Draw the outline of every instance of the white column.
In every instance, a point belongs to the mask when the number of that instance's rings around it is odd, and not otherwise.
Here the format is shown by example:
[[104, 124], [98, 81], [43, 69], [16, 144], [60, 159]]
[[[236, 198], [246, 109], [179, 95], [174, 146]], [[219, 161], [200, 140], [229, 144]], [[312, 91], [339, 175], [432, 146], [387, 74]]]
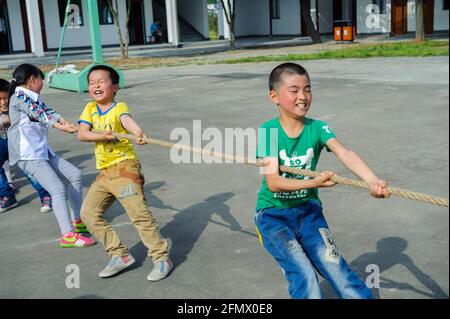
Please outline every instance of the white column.
[[144, 31], [145, 37], [146, 37], [145, 42], [148, 43], [150, 42], [149, 39], [151, 35], [150, 32], [150, 27], [152, 24], [154, 19], [153, 14], [152, 0], [145, 0], [144, 3], [145, 26], [145, 33]]
[[209, 24], [208, 5], [208, 4], [207, 0], [203, 0], [202, 4], [203, 12], [203, 35], [207, 38], [209, 38], [209, 32], [210, 28]]
[[227, 2], [225, 2], [225, 6], [222, 11], [223, 13], [222, 17], [223, 23], [223, 27], [224, 39], [225, 39], [229, 40], [231, 36], [230, 35], [230, 26], [227, 21], [226, 17], [226, 13], [225, 10], [227, 10], [227, 12], [230, 12], [230, 10], [228, 7]]
[[26, 0], [27, 16], [28, 23], [29, 27], [31, 47], [32, 52], [39, 57], [44, 56], [43, 39], [42, 40], [41, 25], [39, 11], [38, 0]]
[[166, 11], [167, 19], [168, 35], [168, 39], [169, 43], [172, 43], [172, 45], [178, 47], [180, 43], [179, 32], [178, 16], [177, 9], [177, 4], [176, 0], [166, 0]]
[[218, 34], [220, 39], [224, 39], [224, 28], [225, 26], [223, 9], [222, 6], [218, 5], [215, 7], [217, 8], [218, 22]]

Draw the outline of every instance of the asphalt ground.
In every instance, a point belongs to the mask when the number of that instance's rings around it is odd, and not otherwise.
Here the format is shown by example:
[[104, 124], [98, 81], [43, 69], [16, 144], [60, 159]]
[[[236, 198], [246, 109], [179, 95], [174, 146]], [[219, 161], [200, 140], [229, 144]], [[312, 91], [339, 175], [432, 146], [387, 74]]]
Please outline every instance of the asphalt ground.
[[[253, 221], [256, 198], [261, 178], [257, 169], [239, 164], [176, 164], [171, 161], [169, 149], [149, 145], [137, 147], [146, 180], [145, 190], [149, 206], [160, 226], [162, 235], [169, 240], [175, 269], [167, 279], [154, 283], [147, 282], [146, 277], [153, 267], [146, 255], [146, 251], [122, 207], [115, 203], [105, 214], [138, 262], [132, 269], [110, 279], [103, 279], [96, 276], [110, 260], [100, 245], [82, 249], [63, 249], [58, 246], [59, 230], [53, 213], [39, 213], [40, 203], [36, 193], [17, 169], [13, 167], [13, 176], [19, 189], [20, 206], [0, 215], [0, 298], [234, 298], [289, 298], [286, 282], [280, 269], [272, 258], [259, 244]], [[360, 154], [380, 178], [387, 179], [390, 185], [447, 198], [449, 193], [449, 121], [449, 57], [433, 58], [394, 58], [303, 61], [311, 76], [314, 100], [309, 116], [328, 122], [343, 143]], [[365, 190], [338, 185], [333, 188], [320, 190], [325, 215], [338, 247], [350, 266], [364, 278], [368, 278], [367, 265], [377, 265], [380, 272], [381, 289], [373, 289], [375, 296], [382, 299], [433, 298], [449, 298], [449, 209], [396, 197], [385, 200], [372, 199]], [[267, 78], [276, 63], [189, 66], [125, 71], [127, 87], [119, 92], [117, 100], [127, 102], [134, 116], [150, 136], [168, 141], [175, 129], [185, 128], [193, 134], [193, 120], [201, 120], [202, 129], [217, 128], [222, 132], [227, 128], [257, 128], [260, 124], [277, 115], [277, 111], [267, 98]], [[92, 145], [78, 142], [75, 137], [51, 129], [50, 140], [56, 152], [83, 170], [84, 195], [97, 174]], [[44, 100], [74, 123], [89, 100], [87, 95], [46, 88], [43, 92]], [[332, 154], [323, 151], [318, 170], [332, 170], [343, 176], [353, 177]], [[65, 283], [72, 272], [66, 272], [68, 265], [78, 265], [80, 288], [68, 288]], [[321, 283], [326, 298], [335, 298], [335, 294], [326, 282]]]

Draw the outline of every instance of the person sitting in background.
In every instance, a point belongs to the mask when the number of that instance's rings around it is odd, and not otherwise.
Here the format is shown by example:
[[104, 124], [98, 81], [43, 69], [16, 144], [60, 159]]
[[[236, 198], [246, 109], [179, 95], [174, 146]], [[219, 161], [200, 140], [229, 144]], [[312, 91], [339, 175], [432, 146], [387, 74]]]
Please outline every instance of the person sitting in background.
[[155, 19], [150, 28], [151, 39], [151, 43], [163, 43], [163, 37], [162, 24], [160, 19]]

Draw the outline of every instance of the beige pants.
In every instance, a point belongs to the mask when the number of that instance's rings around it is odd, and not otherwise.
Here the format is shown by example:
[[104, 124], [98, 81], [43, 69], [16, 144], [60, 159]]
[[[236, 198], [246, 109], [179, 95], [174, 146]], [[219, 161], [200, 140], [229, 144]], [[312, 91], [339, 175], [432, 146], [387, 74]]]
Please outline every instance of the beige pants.
[[102, 170], [100, 172], [95, 181], [91, 186], [85, 199], [81, 211], [81, 217], [88, 229], [104, 247], [107, 253], [111, 256], [124, 256], [128, 255], [128, 248], [122, 244], [117, 234], [110, 225], [104, 218], [104, 213], [113, 203], [117, 198], [125, 209], [132, 223], [136, 229], [143, 243], [148, 249], [148, 255], [152, 258], [153, 262], [168, 260], [168, 242], [161, 237], [158, 226], [147, 206], [143, 188], [144, 183], [144, 179], [141, 173], [141, 164], [136, 160], [125, 160], [117, 164]]

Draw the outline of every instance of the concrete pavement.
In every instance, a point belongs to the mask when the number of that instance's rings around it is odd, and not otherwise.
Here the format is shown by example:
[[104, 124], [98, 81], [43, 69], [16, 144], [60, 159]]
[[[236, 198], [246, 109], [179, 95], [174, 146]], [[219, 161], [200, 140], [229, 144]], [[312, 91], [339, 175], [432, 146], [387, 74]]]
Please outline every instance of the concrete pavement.
[[[175, 164], [170, 161], [169, 150], [154, 146], [137, 147], [146, 177], [145, 189], [150, 207], [161, 227], [161, 232], [171, 242], [171, 254], [176, 267], [170, 277], [158, 283], [145, 282], [152, 267], [145, 250], [122, 208], [116, 203], [106, 214], [138, 262], [135, 268], [111, 279], [102, 279], [96, 276], [110, 260], [100, 245], [84, 249], [62, 249], [58, 247], [58, 227], [53, 214], [39, 214], [39, 201], [31, 187], [16, 169], [13, 174], [20, 189], [18, 197], [22, 206], [0, 215], [0, 298], [288, 298], [286, 281], [276, 263], [259, 245], [253, 222], [256, 195], [260, 186], [260, 176], [255, 168], [228, 164]], [[360, 154], [380, 177], [388, 180], [390, 185], [449, 198], [448, 129], [449, 102], [448, 57], [433, 58], [395, 58], [303, 61], [312, 78], [314, 101], [309, 115], [329, 122], [341, 141]], [[378, 265], [381, 277], [381, 289], [373, 289], [376, 296], [382, 298], [449, 298], [449, 209], [406, 199], [374, 200], [364, 191], [340, 185], [320, 191], [326, 217], [337, 244], [349, 264], [365, 278], [371, 273], [365, 272], [368, 265]], [[202, 120], [202, 128], [255, 128], [278, 113], [267, 99], [267, 76], [276, 63], [189, 66], [125, 71], [128, 87], [119, 92], [117, 99], [127, 101], [135, 117], [150, 136], [167, 140], [174, 129], [185, 128], [192, 132], [193, 119]], [[96, 175], [92, 145], [79, 143], [75, 137], [51, 130], [50, 141], [58, 153], [82, 169], [85, 193]], [[88, 99], [86, 95], [44, 88], [44, 99], [71, 121], [76, 121]], [[323, 151], [318, 170], [330, 169], [343, 176], [352, 177], [333, 156]], [[80, 268], [80, 288], [66, 288], [67, 266], [74, 264]], [[326, 298], [336, 298], [327, 283], [321, 283]]]

